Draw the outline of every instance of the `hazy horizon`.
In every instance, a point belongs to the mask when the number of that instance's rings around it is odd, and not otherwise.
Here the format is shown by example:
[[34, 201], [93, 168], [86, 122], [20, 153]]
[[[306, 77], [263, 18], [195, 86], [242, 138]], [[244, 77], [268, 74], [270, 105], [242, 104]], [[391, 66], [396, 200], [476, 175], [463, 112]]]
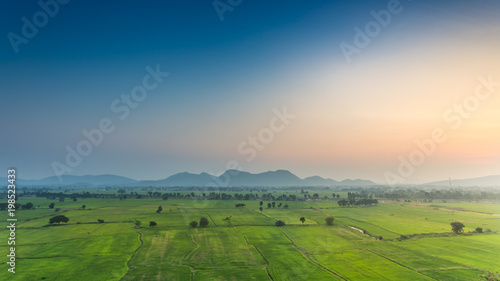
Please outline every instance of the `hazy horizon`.
[[[231, 167], [252, 173], [284, 169], [302, 178], [316, 175], [337, 180], [361, 178], [384, 184], [391, 175], [404, 184], [479, 177], [500, 174], [500, 59], [498, 52], [500, 45], [500, 3], [493, 1], [320, 1], [309, 3], [294, 1], [244, 1], [221, 14], [211, 2], [161, 1], [108, 3], [71, 1], [63, 5], [23, 43], [12, 44], [13, 33], [23, 38], [24, 16], [32, 23], [34, 14], [43, 9], [35, 2], [10, 2], [1, 13], [3, 39], [0, 44], [0, 55], [2, 95], [0, 165], [5, 170], [14, 166], [20, 179], [38, 179], [56, 175], [57, 171], [70, 175], [114, 174], [137, 179], [162, 179], [179, 172], [220, 173]], [[84, 155], [74, 156], [80, 143]]]

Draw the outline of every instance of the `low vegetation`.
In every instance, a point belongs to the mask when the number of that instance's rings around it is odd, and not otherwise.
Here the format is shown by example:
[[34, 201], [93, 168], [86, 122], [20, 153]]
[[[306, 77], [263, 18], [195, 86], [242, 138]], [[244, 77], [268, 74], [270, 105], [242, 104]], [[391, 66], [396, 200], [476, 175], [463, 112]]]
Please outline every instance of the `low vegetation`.
[[[422, 199], [411, 198], [390, 200], [378, 198], [377, 191], [370, 193], [365, 190], [345, 191], [289, 189], [285, 190], [235, 189], [222, 192], [202, 191], [166, 191], [122, 188], [120, 193], [110, 188], [96, 193], [92, 190], [42, 191], [50, 197], [31, 197], [29, 189], [19, 200], [18, 222], [16, 226], [18, 241], [19, 272], [8, 280], [88, 280], [88, 271], [92, 268], [92, 280], [271, 280], [466, 280], [498, 280], [500, 241], [500, 204], [491, 202], [437, 201], [422, 192]], [[6, 257], [0, 257], [0, 270], [6, 271]], [[1, 228], [0, 240], [7, 240], [9, 232]], [[364, 199], [378, 201], [370, 204], [355, 203]], [[53, 203], [60, 197], [72, 199]], [[338, 205], [342, 199], [352, 203]], [[5, 252], [6, 246], [0, 246]]]

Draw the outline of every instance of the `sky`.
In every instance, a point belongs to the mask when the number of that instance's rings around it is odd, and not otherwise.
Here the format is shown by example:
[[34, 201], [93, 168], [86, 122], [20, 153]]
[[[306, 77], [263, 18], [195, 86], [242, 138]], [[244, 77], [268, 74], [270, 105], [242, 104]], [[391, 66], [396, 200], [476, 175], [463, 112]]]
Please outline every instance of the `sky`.
[[57, 175], [115, 174], [138, 179], [162, 179], [179, 172], [219, 174], [231, 167], [254, 173], [285, 168], [300, 177], [316, 175], [337, 180], [361, 178], [389, 184], [412, 184], [438, 180], [477, 177], [500, 173], [500, 3], [496, 1], [326, 1], [259, 1], [237, 0], [201, 1], [91, 1], [44, 0], [38, 1], [3, 1], [0, 13], [0, 87], [0, 166], [5, 171], [13, 166], [21, 179], [37, 179]]

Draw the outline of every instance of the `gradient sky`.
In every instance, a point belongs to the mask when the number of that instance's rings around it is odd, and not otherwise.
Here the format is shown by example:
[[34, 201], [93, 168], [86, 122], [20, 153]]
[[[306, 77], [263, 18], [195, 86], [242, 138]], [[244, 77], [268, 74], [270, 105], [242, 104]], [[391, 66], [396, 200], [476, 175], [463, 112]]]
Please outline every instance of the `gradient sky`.
[[[370, 12], [386, 10], [390, 1], [243, 1], [220, 19], [211, 1], [173, 1], [72, 1], [59, 7], [59, 11], [25, 44], [19, 44], [17, 54], [9, 41], [9, 32], [22, 36], [23, 16], [30, 21], [42, 8], [34, 1], [3, 1], [0, 13], [0, 76], [1, 96], [0, 127], [0, 166], [5, 172], [10, 167], [16, 167], [20, 178], [36, 179], [54, 175], [53, 162], [65, 164], [66, 146], [74, 148], [85, 138], [81, 131], [98, 128], [100, 119], [109, 118], [115, 127], [70, 174], [115, 174], [140, 179], [160, 179], [182, 171], [221, 173], [230, 161], [237, 161], [241, 169], [251, 172], [286, 169], [301, 177], [316, 175], [335, 179], [362, 178], [384, 183], [387, 171], [397, 175], [401, 156], [407, 159], [417, 148], [415, 141], [431, 137], [433, 129], [442, 128], [447, 138], [408, 176], [403, 176], [405, 184], [453, 178], [476, 177], [500, 173], [500, 87], [483, 99], [464, 118], [453, 111], [455, 103], [471, 102], [482, 77], [500, 82], [500, 3], [496, 1], [400, 1], [399, 11], [348, 63], [340, 47], [341, 42], [354, 45], [355, 27], [362, 29], [374, 19]], [[171, 74], [122, 120], [110, 107], [111, 103], [142, 83], [147, 65]], [[240, 145], [269, 126], [276, 110], [284, 109], [295, 117], [252, 157], [237, 150]]]

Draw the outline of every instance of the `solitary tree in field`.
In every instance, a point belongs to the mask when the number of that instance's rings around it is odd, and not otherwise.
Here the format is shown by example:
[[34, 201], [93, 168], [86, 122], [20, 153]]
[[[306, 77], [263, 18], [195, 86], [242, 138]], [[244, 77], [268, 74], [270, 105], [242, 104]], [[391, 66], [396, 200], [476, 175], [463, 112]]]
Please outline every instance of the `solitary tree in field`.
[[303, 224], [304, 223], [306, 219], [304, 218], [306, 217], [301, 217], [300, 220]]
[[284, 222], [280, 220], [279, 220], [275, 222], [275, 225], [278, 226], [285, 226], [285, 222]]
[[87, 205], [82, 205], [82, 209], [85, 210], [86, 206]]
[[232, 216], [228, 216], [230, 217], [226, 217], [226, 218], [222, 220], [225, 221], [228, 223], [228, 227], [229, 226], [233, 225], [231, 224], [231, 220]]
[[100, 223], [104, 223], [104, 220], [100, 219], [98, 219], [99, 224]]
[[55, 203], [51, 203], [49, 206], [49, 208], [53, 209], [55, 205]]
[[260, 201], [260, 205], [262, 208], [263, 202], [263, 201]]
[[326, 217], [325, 220], [326, 224], [331, 226], [332, 225], [334, 224], [334, 217], [330, 216], [328, 217]]
[[480, 227], [478, 227], [474, 230], [478, 233], [483, 233], [483, 229]]
[[202, 217], [201, 216], [200, 221], [199, 223], [200, 227], [204, 227], [208, 226], [209, 222], [209, 221], [206, 217]]
[[198, 222], [196, 221], [192, 221], [188, 224], [193, 228], [196, 228], [198, 224]]
[[463, 223], [459, 222], [454, 222], [450, 223], [450, 224], [452, 228], [452, 231], [458, 234], [458, 233], [463, 232], [463, 229], [465, 226]]
[[159, 213], [163, 210], [162, 207], [163, 206], [159, 206], [156, 212]]
[[152, 227], [157, 226], [157, 223], [153, 221], [150, 221], [150, 222], [149, 226]]
[[70, 219], [63, 215], [57, 215], [59, 216], [55, 216], [49, 219], [49, 223], [52, 224], [56, 223], [58, 224], [62, 222], [67, 223], [69, 220]]
[[285, 209], [288, 209], [289, 205], [288, 207], [288, 204], [286, 204], [282, 207]]
[[276, 204], [276, 202], [272, 202], [272, 208], [275, 208]]
[[271, 208], [272, 204], [270, 203], [268, 203], [267, 206], [269, 208]]
[[262, 213], [263, 209], [262, 207], [259, 207], [260, 212]]
[[27, 204], [21, 206], [23, 210], [24, 209], [29, 210], [29, 209], [33, 209], [34, 207], [33, 203], [30, 202], [26, 203]]

